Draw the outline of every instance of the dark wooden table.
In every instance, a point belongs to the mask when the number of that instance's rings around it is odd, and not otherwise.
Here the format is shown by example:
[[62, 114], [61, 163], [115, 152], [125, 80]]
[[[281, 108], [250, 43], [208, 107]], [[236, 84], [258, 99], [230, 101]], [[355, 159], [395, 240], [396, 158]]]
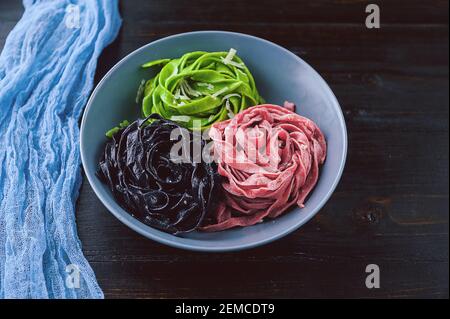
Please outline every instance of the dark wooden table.
[[[449, 298], [449, 90], [449, 34], [448, 1], [441, 0], [376, 1], [381, 10], [381, 29], [368, 29], [364, 26], [366, 5], [372, 1], [348, 0], [293, 0], [223, 1], [127, 0], [121, 3], [123, 25], [117, 40], [103, 52], [98, 64], [97, 81], [122, 57], [141, 46], [162, 37], [183, 32], [208, 29], [238, 31], [262, 37], [284, 46], [307, 61], [326, 79], [338, 98], [345, 114], [349, 136], [349, 150], [346, 168], [341, 182], [331, 199], [315, 218], [299, 230], [272, 244], [243, 252], [206, 254], [172, 249], [141, 237], [116, 220], [98, 200], [87, 182], [83, 184], [77, 207], [78, 228], [86, 257], [90, 262], [107, 297], [160, 298], [223, 297], [297, 298], [302, 297], [407, 297]], [[22, 13], [21, 2], [0, 0], [0, 47]], [[372, 263], [379, 265], [381, 272], [381, 288], [369, 290], [365, 285], [365, 266]]]

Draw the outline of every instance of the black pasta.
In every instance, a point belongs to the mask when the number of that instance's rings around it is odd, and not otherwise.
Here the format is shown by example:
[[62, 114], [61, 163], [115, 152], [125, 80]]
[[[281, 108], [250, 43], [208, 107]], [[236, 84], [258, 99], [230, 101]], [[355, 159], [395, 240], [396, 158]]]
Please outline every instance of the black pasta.
[[[114, 196], [121, 206], [137, 219], [148, 225], [169, 233], [177, 234], [194, 230], [201, 224], [207, 211], [211, 209], [211, 200], [218, 176], [214, 164], [201, 161], [194, 162], [191, 151], [188, 156], [187, 161], [177, 162], [170, 158], [170, 152], [173, 145], [182, 139], [171, 140], [171, 132], [175, 129], [182, 129], [177, 124], [154, 114], [147, 118], [138, 120], [114, 134], [111, 140], [107, 142], [99, 163], [98, 177], [108, 185]], [[189, 136], [188, 143], [193, 146], [193, 134], [184, 130]], [[152, 123], [148, 125], [148, 118], [155, 119]], [[201, 140], [201, 148], [205, 148], [205, 143]]]

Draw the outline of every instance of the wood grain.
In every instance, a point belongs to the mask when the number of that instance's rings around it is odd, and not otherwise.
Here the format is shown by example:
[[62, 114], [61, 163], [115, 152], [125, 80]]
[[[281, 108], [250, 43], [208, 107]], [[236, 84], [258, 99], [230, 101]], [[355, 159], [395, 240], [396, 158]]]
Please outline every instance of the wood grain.
[[[101, 204], [86, 181], [82, 185], [77, 208], [78, 228], [84, 251], [95, 271], [106, 296], [112, 298], [136, 297], [141, 298], [244, 297], [277, 298], [328, 297], [449, 298], [448, 273], [449, 158], [448, 1], [377, 1], [381, 10], [381, 29], [369, 30], [364, 27], [365, 7], [370, 1], [341, 0], [300, 1], [296, 0], [252, 1], [224, 0], [211, 5], [211, 1], [148, 1], [129, 0], [121, 2], [123, 26], [118, 39], [104, 51], [99, 61], [96, 82], [122, 57], [139, 47], [161, 37], [186, 31], [215, 29], [236, 31], [260, 36], [286, 47], [310, 63], [327, 81], [337, 96], [345, 115], [349, 136], [349, 152], [345, 172], [336, 192], [318, 215], [301, 229], [272, 244], [243, 252], [220, 254], [193, 253], [166, 247], [141, 237], [116, 220]], [[20, 5], [0, 1], [0, 45], [21, 14]], [[370, 290], [365, 287], [365, 266], [372, 262], [381, 267], [381, 288]]]

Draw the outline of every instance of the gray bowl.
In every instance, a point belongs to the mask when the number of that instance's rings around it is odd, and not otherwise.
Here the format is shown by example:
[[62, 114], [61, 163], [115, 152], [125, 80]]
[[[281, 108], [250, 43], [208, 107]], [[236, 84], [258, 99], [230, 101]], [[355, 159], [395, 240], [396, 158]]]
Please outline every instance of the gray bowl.
[[[91, 96], [84, 113], [81, 125], [81, 156], [85, 172], [93, 189], [101, 201], [115, 217], [132, 229], [144, 236], [170, 246], [191, 250], [206, 251], [231, 251], [249, 248], [265, 244], [282, 237], [295, 230], [312, 218], [328, 200], [338, 183], [343, 171], [347, 149], [347, 134], [343, 114], [333, 92], [317, 72], [301, 59], [289, 51], [271, 42], [252, 36], [236, 33], [217, 31], [205, 31], [180, 34], [158, 40], [136, 50], [117, 63], [105, 76], [97, 86]], [[215, 233], [194, 232], [178, 237], [159, 231], [144, 224], [132, 217], [117, 204], [108, 188], [98, 180], [95, 174], [100, 153], [106, 141], [105, 131], [114, 126], [124, 119], [133, 120], [139, 116], [140, 109], [135, 103], [136, 92], [141, 80], [150, 78], [150, 71], [141, 69], [140, 65], [153, 59], [178, 57], [189, 51], [227, 51], [231, 48], [235, 48], [254, 76], [258, 90], [268, 103], [282, 105], [285, 100], [291, 101], [297, 104], [297, 112], [315, 121], [326, 136], [328, 147], [327, 159], [321, 171], [318, 183], [308, 199], [304, 208], [295, 207], [279, 218], [253, 226], [233, 229]]]

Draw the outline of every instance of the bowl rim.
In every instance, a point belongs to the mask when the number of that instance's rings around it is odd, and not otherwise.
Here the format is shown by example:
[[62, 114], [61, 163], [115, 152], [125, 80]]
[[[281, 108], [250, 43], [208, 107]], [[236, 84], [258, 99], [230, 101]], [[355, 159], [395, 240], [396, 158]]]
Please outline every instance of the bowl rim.
[[[120, 221], [131, 229], [145, 237], [160, 243], [171, 247], [193, 251], [208, 252], [220, 252], [237, 251], [252, 248], [270, 243], [287, 235], [296, 230], [306, 223], [320, 211], [331, 196], [339, 183], [344, 170], [347, 157], [348, 145], [348, 138], [347, 129], [344, 116], [340, 105], [335, 95], [327, 83], [317, 71], [301, 58], [287, 49], [277, 44], [265, 39], [251, 35], [237, 32], [214, 30], [208, 30], [206, 31], [195, 31], [176, 34], [158, 39], [138, 48], [131, 52], [121, 59], [104, 75], [90, 95], [89, 99], [83, 112], [80, 128], [80, 139], [79, 143], [80, 149], [82, 166], [89, 183], [97, 196], [105, 207]], [[118, 212], [100, 193], [91, 173], [85, 169], [87, 161], [83, 146], [85, 142], [83, 133], [89, 111], [97, 93], [102, 87], [104, 83], [116, 69], [130, 58], [146, 48], [159, 42], [195, 34], [218, 35], [218, 34], [235, 36], [254, 40], [261, 41], [270, 46], [275, 47], [291, 56], [308, 69], [325, 84], [324, 88], [332, 101], [336, 109], [339, 123], [342, 125], [343, 155], [339, 165], [339, 169], [331, 186], [315, 208], [310, 212], [308, 216], [284, 229], [284, 230], [266, 238], [244, 244], [232, 245], [216, 247], [212, 246], [198, 246], [194, 244], [183, 242], [181, 237], [177, 237], [178, 241], [163, 238], [153, 233], [147, 231], [148, 226], [134, 218], [135, 223], [124, 217], [122, 213]]]

